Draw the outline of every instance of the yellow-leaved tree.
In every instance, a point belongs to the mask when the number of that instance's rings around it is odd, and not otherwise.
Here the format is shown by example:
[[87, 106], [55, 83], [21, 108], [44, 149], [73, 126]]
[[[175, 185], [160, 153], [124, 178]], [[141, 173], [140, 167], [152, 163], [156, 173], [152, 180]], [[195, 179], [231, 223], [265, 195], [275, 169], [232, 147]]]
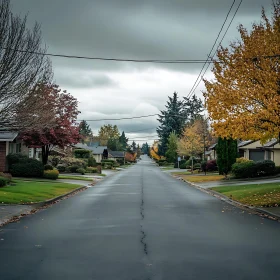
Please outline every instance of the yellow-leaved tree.
[[242, 40], [231, 43], [229, 48], [220, 48], [217, 54], [218, 59], [215, 61], [213, 69], [214, 80], [204, 80], [206, 88], [204, 95], [206, 102], [206, 106], [216, 134], [222, 137], [229, 137], [255, 140], [259, 139], [263, 142], [275, 137], [279, 137], [280, 127], [280, 22], [280, 1], [278, 0], [273, 4], [273, 12], [270, 20], [263, 9], [262, 14], [261, 21], [252, 25], [252, 29], [250, 32], [241, 25], [239, 27], [239, 32]]

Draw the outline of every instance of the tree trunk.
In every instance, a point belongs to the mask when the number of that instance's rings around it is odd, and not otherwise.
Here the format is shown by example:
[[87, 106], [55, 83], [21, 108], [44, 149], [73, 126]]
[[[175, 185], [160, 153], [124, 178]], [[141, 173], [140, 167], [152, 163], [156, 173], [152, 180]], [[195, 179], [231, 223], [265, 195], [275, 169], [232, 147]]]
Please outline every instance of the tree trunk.
[[45, 145], [47, 146], [42, 146], [42, 162], [45, 166], [46, 165], [48, 161], [49, 151], [49, 145]]

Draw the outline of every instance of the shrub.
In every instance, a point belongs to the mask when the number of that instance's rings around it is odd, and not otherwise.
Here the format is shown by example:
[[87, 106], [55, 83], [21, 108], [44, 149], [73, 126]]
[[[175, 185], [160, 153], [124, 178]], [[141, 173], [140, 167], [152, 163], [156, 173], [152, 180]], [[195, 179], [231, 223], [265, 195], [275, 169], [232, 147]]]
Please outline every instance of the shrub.
[[28, 156], [20, 154], [8, 154], [6, 157], [8, 165], [11, 166], [13, 164], [18, 163], [24, 161], [28, 161], [29, 157], [28, 159]]
[[17, 163], [11, 165], [11, 168], [10, 168], [12, 176], [21, 177], [41, 177], [43, 176], [44, 168], [43, 164], [39, 161], [35, 159], [28, 159], [27, 161], [21, 162], [21, 161]]
[[91, 157], [89, 157], [88, 160], [88, 166], [91, 167], [96, 167], [97, 165], [95, 158]]
[[186, 160], [182, 160], [180, 163], [179, 168], [182, 169], [186, 169], [187, 161]]
[[47, 179], [51, 179], [54, 180], [58, 179], [59, 173], [59, 171], [57, 170], [45, 170], [44, 173], [43, 177]]
[[101, 162], [102, 167], [107, 168], [105, 167], [110, 167], [110, 169], [113, 165], [113, 162]]
[[210, 172], [215, 171], [219, 170], [218, 169], [216, 160], [209, 160], [208, 162], [207, 160], [206, 167], [206, 171]]
[[69, 171], [72, 173], [74, 173], [79, 172], [77, 170], [83, 167], [79, 167], [78, 165], [71, 165], [70, 167], [69, 165]]
[[98, 171], [98, 169], [94, 167], [87, 167], [86, 170], [86, 172], [91, 173], [97, 173]]
[[61, 174], [61, 172], [65, 172], [66, 171], [66, 167], [63, 165], [57, 165], [57, 169]]
[[12, 180], [12, 175], [9, 173], [0, 172], [0, 177], [1, 177], [5, 178], [8, 184], [10, 184]]
[[114, 162], [113, 165], [113, 167], [120, 167], [120, 164], [118, 162]]
[[201, 164], [201, 169], [203, 172], [207, 171], [206, 167], [207, 165], [207, 161], [202, 161]]
[[76, 158], [70, 157], [63, 157], [65, 158], [61, 158], [59, 164], [66, 166], [64, 167], [69, 167], [73, 165], [75, 165], [79, 167], [85, 168], [87, 164], [84, 160]]
[[47, 164], [44, 166], [44, 170], [53, 170], [53, 166], [49, 164]]
[[232, 166], [232, 172], [236, 178], [247, 178], [256, 177], [255, 166], [256, 165], [255, 162], [251, 161], [247, 161], [249, 162], [235, 163]]
[[49, 156], [48, 161], [50, 164], [51, 165], [55, 167], [59, 164], [60, 158], [56, 156]]
[[87, 171], [83, 168], [78, 168], [76, 171], [76, 172], [82, 174], [83, 176], [86, 172]]
[[269, 160], [265, 160], [263, 161], [259, 161], [255, 163], [255, 175], [258, 176], [269, 176], [275, 174], [275, 163], [273, 161]]
[[199, 163], [197, 163], [193, 165], [193, 170], [200, 170], [201, 168], [201, 164]]
[[238, 158], [236, 159], [236, 163], [241, 163], [250, 161], [252, 161], [248, 159], [243, 157]]
[[91, 152], [90, 150], [82, 149], [78, 149], [74, 151], [74, 154], [76, 158], [89, 158], [91, 156]]
[[275, 169], [275, 173], [276, 175], [280, 174], [280, 166], [276, 166]]
[[7, 185], [7, 179], [3, 177], [0, 177], [0, 187], [3, 187]]
[[102, 163], [113, 163], [116, 161], [114, 160], [105, 159], [100, 162]]

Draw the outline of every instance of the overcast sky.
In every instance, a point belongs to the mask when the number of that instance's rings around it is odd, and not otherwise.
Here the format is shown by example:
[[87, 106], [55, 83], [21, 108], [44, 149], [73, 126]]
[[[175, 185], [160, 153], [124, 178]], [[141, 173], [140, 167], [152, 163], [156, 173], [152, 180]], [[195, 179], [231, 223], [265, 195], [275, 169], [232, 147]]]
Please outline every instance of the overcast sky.
[[[107, 57], [137, 59], [206, 59], [229, 9], [233, 1], [229, 0], [53, 0], [11, 0], [13, 11], [24, 16], [28, 12], [30, 25], [37, 21], [41, 24], [44, 41], [48, 47], [49, 53], [96, 57]], [[189, 93], [203, 65], [199, 64], [175, 65], [151, 64], [153, 63], [140, 64], [124, 62], [104, 62], [88, 60], [80, 60], [60, 58], [52, 58], [55, 81], [79, 100], [80, 119], [119, 118], [155, 114], [164, 108], [168, 95], [172, 95], [175, 90], [182, 97]], [[223, 46], [227, 46], [229, 42], [238, 38], [237, 26], [241, 23], [249, 28], [254, 21], [259, 21], [262, 5], [270, 14], [272, 1], [268, 0], [244, 0], [223, 42]], [[117, 124], [121, 131], [124, 130], [131, 139], [148, 136], [152, 139], [158, 124], [155, 116], [149, 118], [121, 121], [110, 121], [111, 124]], [[89, 122], [95, 135], [101, 125], [107, 122]], [[203, 82], [196, 90], [197, 96], [202, 96]], [[241, 0], [236, 0], [230, 19]], [[210, 70], [205, 76], [211, 78]]]

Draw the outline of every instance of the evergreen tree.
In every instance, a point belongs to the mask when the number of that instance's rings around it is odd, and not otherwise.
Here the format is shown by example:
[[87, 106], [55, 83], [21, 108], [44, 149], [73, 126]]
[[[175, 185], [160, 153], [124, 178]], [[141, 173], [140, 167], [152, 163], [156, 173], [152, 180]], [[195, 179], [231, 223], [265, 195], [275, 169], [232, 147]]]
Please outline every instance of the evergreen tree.
[[217, 150], [217, 164], [219, 169], [219, 173], [222, 175], [227, 175], [231, 170], [232, 165], [236, 162], [236, 159], [238, 156], [237, 140], [223, 138], [219, 137], [218, 139]]
[[122, 145], [119, 141], [119, 139], [113, 138], [109, 138], [107, 144], [108, 149], [109, 149], [113, 151], [121, 151], [123, 146]]
[[171, 132], [168, 138], [168, 140], [166, 156], [168, 162], [173, 163], [176, 161], [177, 157], [177, 147], [178, 139], [176, 134], [174, 133], [176, 132]]
[[81, 137], [81, 142], [84, 143], [88, 141], [90, 141], [90, 140], [92, 137], [93, 136], [92, 131], [88, 123], [84, 120], [82, 120], [79, 126], [79, 133]]
[[136, 143], [133, 141], [131, 145], [131, 150], [134, 152], [136, 152], [137, 148]]
[[124, 132], [124, 130], [119, 138], [119, 142], [121, 145], [121, 150], [126, 150], [126, 148], [128, 144], [128, 137], [127, 139]]
[[149, 155], [150, 149], [150, 148], [147, 142], [143, 144], [142, 147], [142, 153], [145, 154]]
[[204, 108], [202, 100], [196, 97], [196, 95], [193, 95], [191, 98], [183, 97], [184, 101], [184, 105], [183, 114], [185, 118], [185, 122], [190, 125], [194, 123], [194, 121], [198, 119], [202, 119], [202, 115], [201, 114], [204, 110]]
[[173, 130], [176, 135], [181, 135], [182, 132], [184, 127], [185, 121], [185, 117], [183, 114], [184, 104], [183, 102], [179, 100], [178, 95], [175, 91], [172, 98], [169, 96], [167, 101], [166, 110], [161, 111], [161, 113], [158, 120], [160, 124], [157, 130], [160, 140], [159, 151], [159, 155], [165, 155], [165, 154], [167, 150], [168, 138], [171, 132], [172, 132]]

